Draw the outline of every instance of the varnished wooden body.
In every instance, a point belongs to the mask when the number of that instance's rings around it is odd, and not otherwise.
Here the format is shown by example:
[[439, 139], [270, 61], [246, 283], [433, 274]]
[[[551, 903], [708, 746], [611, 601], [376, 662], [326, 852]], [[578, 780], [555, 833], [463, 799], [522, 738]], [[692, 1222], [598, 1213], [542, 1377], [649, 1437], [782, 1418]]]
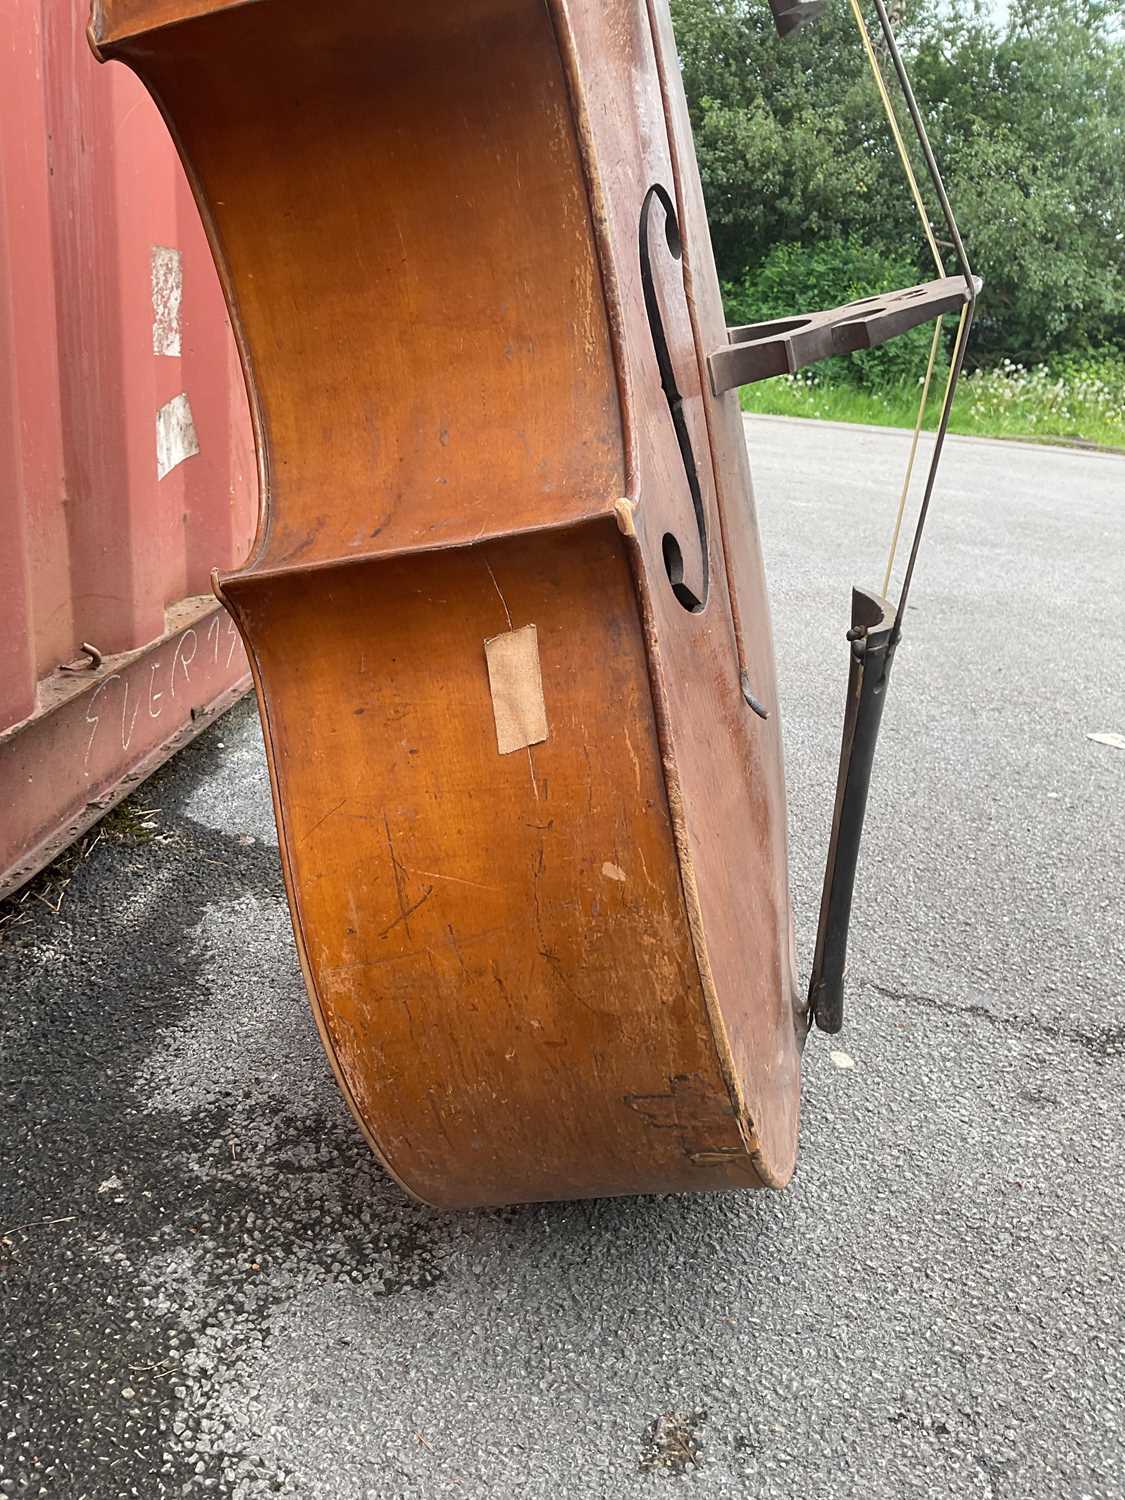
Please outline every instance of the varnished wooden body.
[[[383, 1162], [412, 1193], [441, 1206], [785, 1183], [794, 1168], [800, 1051], [787, 884], [783, 782], [769, 621], [736, 396], [711, 396], [704, 359], [726, 336], [673, 42], [663, 0], [420, 0], [408, 7], [372, 0], [96, 0], [90, 35], [98, 51], [135, 68], [163, 110], [197, 190], [243, 354], [261, 464], [261, 526], [247, 566], [217, 584], [245, 639], [257, 683], [291, 910], [313, 1008], [345, 1094]], [[535, 624], [547, 739], [499, 754], [484, 641]], [[662, 385], [654, 316], [675, 372], [681, 438]], [[666, 537], [677, 539], [682, 597], [705, 600], [693, 613], [671, 588]], [[743, 686], [770, 711], [765, 721], [748, 706]]]

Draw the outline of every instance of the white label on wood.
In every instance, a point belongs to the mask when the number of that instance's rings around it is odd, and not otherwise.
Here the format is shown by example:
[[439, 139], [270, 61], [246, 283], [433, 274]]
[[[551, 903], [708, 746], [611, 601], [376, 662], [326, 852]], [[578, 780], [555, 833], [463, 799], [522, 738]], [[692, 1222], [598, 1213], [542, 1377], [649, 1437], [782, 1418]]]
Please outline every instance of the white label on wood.
[[153, 316], [153, 354], [178, 357], [182, 354], [181, 324], [182, 276], [182, 256], [180, 250], [162, 246], [153, 246], [151, 261], [151, 277]]
[[536, 625], [529, 625], [488, 639], [484, 643], [494, 714], [499, 754], [506, 754], [546, 740], [548, 732], [540, 666]]
[[173, 398], [156, 412], [156, 447], [157, 479], [161, 479], [182, 462], [200, 451], [189, 400], [186, 393], [181, 393]]

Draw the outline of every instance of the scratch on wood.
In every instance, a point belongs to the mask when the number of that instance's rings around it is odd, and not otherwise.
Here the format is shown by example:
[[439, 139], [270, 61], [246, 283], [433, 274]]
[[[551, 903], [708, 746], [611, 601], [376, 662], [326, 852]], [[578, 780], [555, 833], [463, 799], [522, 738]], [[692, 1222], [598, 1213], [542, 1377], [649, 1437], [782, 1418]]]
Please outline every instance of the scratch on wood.
[[544, 959], [563, 992], [580, 1005], [591, 1014], [596, 1016], [612, 1014], [591, 1003], [570, 982], [563, 964], [557, 954], [547, 947], [539, 947], [540, 958]]
[[400, 922], [404, 924], [409, 939], [410, 933], [408, 918], [418, 910], [433, 893], [433, 887], [428, 886], [421, 897], [415, 902], [400, 913], [379, 935], [380, 939], [385, 938]]
[[462, 974], [467, 976], [467, 971], [463, 955], [458, 945], [452, 924], [447, 924], [447, 928], [450, 944], [459, 964]]
[[[400, 915], [399, 919], [404, 923], [407, 939], [412, 939], [408, 919], [410, 913], [407, 904], [403, 879], [404, 867], [400, 865], [395, 853], [387, 816], [384, 812], [383, 819]], [[381, 936], [385, 936], [391, 929], [389, 926]], [[392, 928], [397, 923], [391, 923]]]
[[527, 752], [531, 781], [536, 802], [540, 801], [539, 791], [534, 769], [534, 765], [531, 748], [528, 745]]
[[659, 1129], [679, 1129], [679, 1122], [675, 1107], [675, 1101], [671, 1093], [659, 1094], [634, 1094], [630, 1093], [623, 1096], [625, 1105], [645, 1118], [650, 1124]]
[[325, 968], [322, 972], [326, 980], [334, 979], [338, 976], [343, 976], [358, 970], [382, 967], [391, 964], [410, 962], [425, 957], [428, 950], [422, 949], [403, 954], [395, 953], [376, 958], [361, 959]]
[[342, 807], [347, 800], [346, 795], [325, 813], [314, 825], [303, 833], [299, 841], [301, 843], [305, 842], [329, 818]]
[[634, 771], [638, 795], [643, 795], [642, 781], [640, 764], [629, 734], [627, 724], [623, 724], [623, 735]]
[[427, 1101], [436, 1126], [449, 1147], [453, 1150], [453, 1143], [449, 1136], [445, 1122], [437, 1103], [433, 1097], [432, 1093], [427, 1093]]
[[415, 1026], [413, 1013], [411, 1009], [409, 1000], [404, 996], [401, 1001], [407, 1020], [410, 1037], [412, 1042], [417, 1046], [417, 1037], [415, 1031]]
[[464, 878], [450, 876], [413, 867], [402, 867], [410, 873], [431, 879], [464, 885], [472, 888], [490, 891], [499, 892], [501, 888]]
[[656, 1094], [626, 1094], [623, 1103], [644, 1118], [653, 1129], [677, 1131], [684, 1155], [696, 1165], [703, 1166], [743, 1162], [747, 1154], [738, 1125], [736, 1114], [728, 1098], [713, 1089], [708, 1080], [698, 1075], [676, 1075], [669, 1080], [669, 1091]]
[[503, 608], [509, 630], [513, 630], [513, 625], [512, 618], [507, 605], [492, 568], [486, 557], [481, 556]]

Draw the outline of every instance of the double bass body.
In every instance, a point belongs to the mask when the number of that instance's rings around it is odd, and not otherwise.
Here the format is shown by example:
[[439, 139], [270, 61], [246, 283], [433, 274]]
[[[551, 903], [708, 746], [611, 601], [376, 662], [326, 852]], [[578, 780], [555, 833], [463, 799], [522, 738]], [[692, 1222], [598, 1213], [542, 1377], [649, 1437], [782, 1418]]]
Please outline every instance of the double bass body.
[[244, 637], [255, 675], [294, 929], [314, 1012], [342, 1089], [381, 1160], [411, 1192], [439, 1206], [784, 1184], [795, 1162], [801, 1033], [792, 960], [783, 785], [768, 614], [736, 395], [711, 396], [704, 356], [726, 333], [665, 0], [416, 0], [409, 7], [367, 0], [96, 0], [90, 34], [98, 52], [135, 68], [169, 121], [205, 218], [243, 358], [260, 455], [261, 523], [249, 563], [217, 584]]

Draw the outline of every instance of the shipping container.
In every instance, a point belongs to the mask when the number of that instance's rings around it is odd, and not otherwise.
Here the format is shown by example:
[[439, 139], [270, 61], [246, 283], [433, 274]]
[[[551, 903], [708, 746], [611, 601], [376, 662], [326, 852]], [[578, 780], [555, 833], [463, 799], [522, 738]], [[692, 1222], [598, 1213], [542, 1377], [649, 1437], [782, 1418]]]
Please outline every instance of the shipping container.
[[158, 111], [129, 70], [96, 64], [85, 39], [86, 0], [7, 0], [0, 36], [0, 813], [0, 896], [14, 890], [248, 686], [247, 660], [232, 624], [210, 593], [209, 572], [238, 565], [249, 551], [257, 515], [257, 483], [245, 390], [223, 300], [192, 195]]

